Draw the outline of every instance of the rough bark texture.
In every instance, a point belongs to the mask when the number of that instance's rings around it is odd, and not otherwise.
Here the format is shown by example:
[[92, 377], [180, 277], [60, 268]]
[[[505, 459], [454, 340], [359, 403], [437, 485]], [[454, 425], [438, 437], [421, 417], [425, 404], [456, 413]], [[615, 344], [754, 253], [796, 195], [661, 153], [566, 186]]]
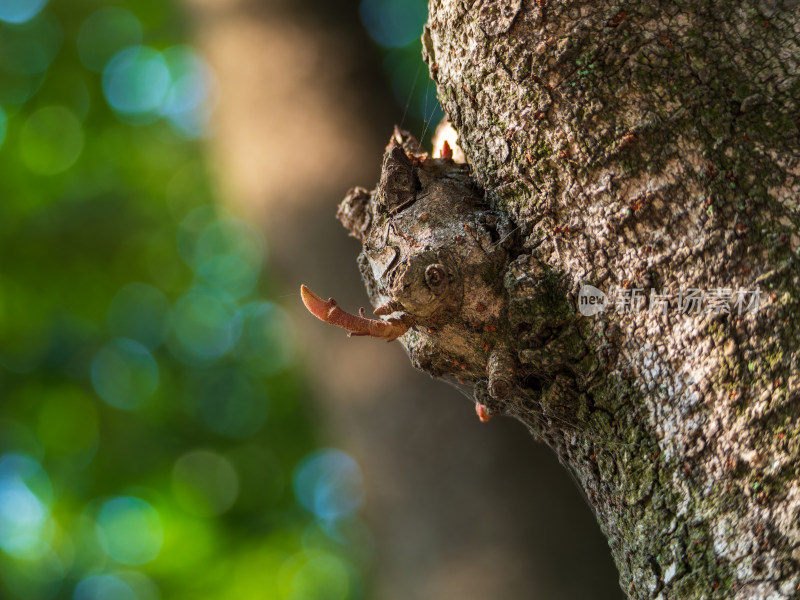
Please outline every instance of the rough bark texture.
[[[474, 385], [476, 398], [488, 414], [512, 414], [552, 448], [583, 488], [609, 541], [623, 588], [631, 598], [794, 598], [800, 583], [800, 509], [797, 341], [800, 333], [798, 248], [800, 13], [797, 1], [617, 2], [533, 0], [432, 0], [423, 40], [426, 59], [472, 169], [420, 154], [411, 139], [397, 132], [385, 155], [380, 185], [372, 194], [358, 188], [342, 203], [341, 220], [365, 244], [360, 263], [373, 302], [404, 313], [417, 324], [400, 338], [415, 365], [437, 376], [452, 376]], [[613, 287], [642, 290], [643, 304], [583, 318], [575, 308], [579, 290], [586, 283], [608, 291]], [[746, 312], [706, 299], [698, 314], [682, 314], [680, 307], [689, 289], [762, 291], [760, 309]], [[666, 309], [650, 291], [666, 294]]]

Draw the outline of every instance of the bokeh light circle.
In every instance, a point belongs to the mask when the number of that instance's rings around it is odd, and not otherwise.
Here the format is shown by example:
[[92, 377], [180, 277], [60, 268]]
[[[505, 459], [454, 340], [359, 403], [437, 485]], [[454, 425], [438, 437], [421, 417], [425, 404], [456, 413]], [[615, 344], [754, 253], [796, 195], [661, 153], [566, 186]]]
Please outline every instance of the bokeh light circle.
[[37, 461], [23, 454], [8, 453], [0, 457], [0, 549], [13, 556], [20, 558], [35, 558], [47, 551], [52, 528], [48, 505], [52, 499], [52, 488], [48, 477]]
[[155, 583], [147, 576], [138, 571], [124, 571], [102, 572], [88, 575], [78, 583], [73, 592], [72, 600], [161, 600], [161, 595]]
[[362, 473], [354, 459], [344, 452], [336, 449], [323, 449], [310, 453], [296, 468], [294, 474], [294, 488], [296, 496], [301, 505], [322, 520], [331, 521], [350, 516], [358, 510], [363, 502], [364, 494]]
[[81, 154], [84, 144], [84, 135], [80, 122], [72, 111], [62, 106], [50, 106], [38, 110], [29, 117], [20, 132], [19, 149], [23, 163], [36, 175], [52, 175], [60, 173], [71, 167]]
[[199, 266], [209, 259], [222, 254], [228, 254], [238, 256], [245, 262], [252, 265], [256, 268], [260, 266], [264, 256], [264, 246], [260, 232], [253, 226], [237, 218], [228, 217], [219, 219], [207, 225], [198, 238], [195, 250], [195, 265]]
[[138, 18], [130, 11], [117, 7], [105, 7], [96, 11], [85, 20], [78, 33], [77, 45], [80, 58], [86, 67], [96, 72], [101, 72], [110, 59], [119, 51], [127, 47], [140, 46], [142, 39], [142, 27]]
[[179, 359], [190, 364], [209, 364], [225, 354], [234, 346], [241, 332], [241, 321], [236, 312], [236, 305], [227, 294], [204, 286], [200, 286], [191, 289], [175, 303], [172, 315], [172, 329], [175, 341], [169, 346]]
[[154, 580], [140, 572], [136, 571], [123, 571], [116, 573], [116, 576], [126, 583], [135, 593], [138, 600], [161, 600], [162, 596], [158, 587]]
[[101, 546], [111, 559], [119, 563], [131, 565], [141, 565], [150, 562], [156, 558], [160, 551], [164, 541], [164, 531], [158, 512], [148, 503], [136, 497], [117, 497], [106, 502], [99, 511], [96, 520], [96, 535]]
[[375, 558], [375, 543], [368, 526], [356, 516], [350, 518], [333, 521], [318, 521], [314, 524], [319, 528], [320, 535], [325, 535], [326, 541], [314, 541], [314, 546], [306, 543], [306, 547], [318, 547], [323, 546], [333, 540], [338, 544], [349, 549], [349, 557], [361, 564], [367, 564]]
[[233, 298], [240, 298], [252, 290], [258, 278], [265, 251], [261, 234], [252, 226], [234, 218], [222, 218], [207, 225], [196, 239], [193, 266], [202, 280], [208, 285], [226, 292]]
[[197, 450], [185, 454], [175, 463], [172, 473], [172, 485], [173, 493], [179, 505], [194, 516], [209, 517], [220, 515], [232, 507], [238, 495], [239, 489], [239, 480], [236, 471], [230, 462], [218, 454], [207, 450]]
[[423, 26], [427, 18], [427, 7], [425, 3], [417, 2], [408, 2], [408, 0], [362, 0], [359, 11], [362, 21], [371, 37], [380, 45], [386, 47], [401, 47], [415, 41], [421, 36]]
[[122, 49], [107, 64], [103, 72], [103, 90], [109, 104], [117, 113], [139, 118], [137, 122], [145, 123], [155, 121], [159, 116], [157, 112], [167, 94], [171, 80], [169, 70], [162, 54], [152, 48], [142, 46], [136, 46]]
[[40, 12], [47, 2], [47, 0], [3, 0], [0, 3], [0, 21], [4, 21], [10, 23], [23, 23], [30, 20]]
[[[189, 214], [184, 217], [179, 226], [177, 233], [177, 240], [178, 252], [187, 265], [196, 270], [196, 251], [198, 239], [204, 230], [216, 221], [217, 215], [215, 207], [211, 205], [205, 205], [194, 209]], [[186, 188], [191, 188], [187, 184]]]
[[76, 586], [73, 596], [73, 600], [140, 600], [135, 592], [130, 585], [118, 577], [109, 574], [91, 576], [84, 579]]
[[132, 410], [137, 408], [153, 395], [157, 388], [159, 377], [158, 367], [151, 353], [143, 346], [136, 341], [118, 337], [97, 353], [91, 365], [91, 378], [95, 389], [100, 397], [111, 406], [125, 410]]
[[119, 291], [110, 304], [107, 315], [107, 319], [112, 335], [135, 340], [150, 350], [157, 348], [164, 340], [168, 331], [170, 304], [164, 294], [156, 287], [142, 283], [135, 282], [127, 285]]
[[250, 368], [264, 375], [272, 375], [281, 371], [291, 365], [295, 355], [295, 347], [296, 329], [290, 316], [281, 308], [269, 302], [252, 302], [239, 309], [244, 333], [240, 347], [240, 353], [242, 358]]
[[186, 137], [193, 138], [204, 135], [210, 113], [210, 104], [213, 81], [211, 68], [192, 47], [182, 45], [165, 49], [162, 54], [170, 71], [172, 83], [161, 107], [161, 112], [175, 129]]
[[241, 369], [234, 367], [219, 367], [205, 370], [194, 377], [186, 387], [185, 400], [190, 409], [207, 429], [232, 438], [244, 438], [257, 432], [265, 421], [268, 409], [268, 394], [263, 384]]
[[258, 278], [258, 272], [250, 265], [235, 255], [224, 254], [212, 257], [203, 263], [198, 269], [198, 274], [204, 283], [227, 292], [234, 298], [242, 297], [253, 289]]
[[320, 554], [311, 558], [298, 569], [291, 582], [291, 593], [289, 597], [292, 600], [344, 600], [348, 597], [350, 590], [350, 575], [348, 567], [342, 560], [330, 554]]
[[7, 58], [0, 65], [14, 73], [25, 75], [37, 75], [45, 72], [56, 56], [63, 40], [63, 33], [59, 22], [54, 18], [44, 15], [28, 23], [11, 27], [4, 27], [3, 32], [0, 36], [0, 56]]

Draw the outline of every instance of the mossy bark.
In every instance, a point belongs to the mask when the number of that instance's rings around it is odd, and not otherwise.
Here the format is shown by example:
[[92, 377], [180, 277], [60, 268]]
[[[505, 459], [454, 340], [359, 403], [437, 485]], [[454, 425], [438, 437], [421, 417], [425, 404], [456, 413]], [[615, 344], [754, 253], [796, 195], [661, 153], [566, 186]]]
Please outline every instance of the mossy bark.
[[[559, 359], [548, 363], [523, 317], [511, 320], [506, 343], [521, 365], [520, 394], [501, 402], [486, 396], [489, 409], [514, 415], [554, 449], [582, 486], [607, 537], [620, 572], [621, 585], [631, 598], [797, 598], [800, 548], [800, 413], [797, 366], [800, 331], [797, 204], [800, 197], [800, 8], [796, 1], [618, 2], [579, 0], [433, 0], [423, 39], [426, 57], [444, 108], [459, 133], [459, 141], [494, 210], [505, 212], [519, 230], [520, 246], [508, 286], [537, 270], [557, 279], [566, 299], [573, 303], [582, 284], [672, 294], [667, 310], [608, 310], [596, 316], [555, 323], [547, 338]], [[712, 310], [695, 315], [680, 314], [678, 294], [689, 289], [762, 290], [758, 312]], [[536, 295], [538, 287], [523, 286], [513, 293]]]

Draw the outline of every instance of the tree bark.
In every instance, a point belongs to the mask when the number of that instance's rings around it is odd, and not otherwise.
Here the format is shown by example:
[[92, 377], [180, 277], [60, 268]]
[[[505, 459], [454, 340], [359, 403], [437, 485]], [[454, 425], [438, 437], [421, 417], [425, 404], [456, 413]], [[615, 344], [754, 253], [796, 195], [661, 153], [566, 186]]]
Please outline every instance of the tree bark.
[[[483, 414], [512, 414], [551, 447], [583, 488], [609, 541], [622, 586], [631, 598], [795, 598], [800, 585], [800, 507], [797, 342], [800, 331], [798, 249], [800, 14], [797, 1], [617, 2], [533, 0], [432, 0], [423, 39], [425, 57], [471, 169], [425, 156], [406, 135], [396, 134], [385, 155], [381, 182], [374, 192], [357, 189], [342, 203], [341, 220], [364, 244], [360, 265], [373, 303], [401, 313], [414, 326], [400, 338], [415, 365], [438, 377], [452, 376], [472, 385]], [[584, 284], [609, 292], [609, 305], [599, 314], [583, 317], [576, 308]], [[760, 289], [760, 306], [736, 304], [735, 299], [753, 301]], [[691, 289], [699, 291], [700, 305], [687, 304]]]

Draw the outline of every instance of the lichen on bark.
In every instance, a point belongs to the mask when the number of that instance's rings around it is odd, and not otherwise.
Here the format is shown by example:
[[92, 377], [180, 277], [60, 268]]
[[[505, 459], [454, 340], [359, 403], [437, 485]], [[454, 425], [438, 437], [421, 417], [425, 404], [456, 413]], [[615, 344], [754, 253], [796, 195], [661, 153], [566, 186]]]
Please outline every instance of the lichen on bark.
[[[800, 428], [797, 366], [800, 223], [797, 208], [800, 191], [800, 14], [797, 1], [725, 2], [643, 2], [432, 0], [423, 39], [424, 52], [443, 106], [457, 130], [471, 169], [420, 155], [418, 146], [401, 136], [390, 146], [378, 189], [351, 193], [343, 211], [348, 228], [365, 243], [360, 265], [374, 303], [395, 301], [418, 322], [402, 339], [415, 365], [435, 375], [459, 377], [474, 384], [477, 399], [492, 413], [512, 414], [552, 447], [583, 488], [609, 541], [623, 588], [631, 598], [793, 598], [800, 583]], [[583, 285], [642, 291], [642, 310], [611, 311], [584, 318], [574, 308]], [[759, 310], [742, 312], [721, 301], [730, 290], [762, 291]], [[455, 295], [438, 297], [425, 282], [426, 268], [438, 263]], [[696, 314], [684, 314], [686, 290], [703, 290], [708, 304]], [[506, 393], [491, 392], [491, 364], [509, 380]]]

